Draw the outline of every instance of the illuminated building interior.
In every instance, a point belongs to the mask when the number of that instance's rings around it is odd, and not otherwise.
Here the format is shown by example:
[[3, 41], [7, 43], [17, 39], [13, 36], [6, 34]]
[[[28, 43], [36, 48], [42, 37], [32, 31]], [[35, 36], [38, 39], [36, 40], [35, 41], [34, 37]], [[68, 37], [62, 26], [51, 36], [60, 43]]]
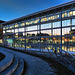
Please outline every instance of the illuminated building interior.
[[34, 13], [20, 18], [6, 22], [2, 24], [3, 26], [3, 44], [4, 44], [9, 47], [19, 49], [24, 49], [26, 50], [31, 48], [37, 50], [38, 48], [40, 52], [43, 49], [47, 49], [51, 50], [57, 48], [67, 51], [75, 51], [75, 2], [72, 1], [70, 2], [56, 6], [57, 7], [48, 8], [50, 9], [43, 10], [39, 12]]
[[[2, 42], [3, 34], [3, 29], [1, 24], [0, 26], [0, 44], [2, 44], [3, 40]], [[1, 20], [0, 19], [0, 24], [4, 22], [6, 22]]]

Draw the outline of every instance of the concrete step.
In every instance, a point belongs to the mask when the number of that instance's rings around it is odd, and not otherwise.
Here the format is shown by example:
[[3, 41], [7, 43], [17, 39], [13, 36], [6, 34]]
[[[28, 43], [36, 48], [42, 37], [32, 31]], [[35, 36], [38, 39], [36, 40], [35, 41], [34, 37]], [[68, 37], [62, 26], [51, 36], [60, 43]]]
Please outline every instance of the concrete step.
[[1, 50], [0, 51], [0, 52], [4, 54], [5, 56], [5, 57], [0, 63], [0, 72], [1, 72], [11, 65], [11, 64], [13, 61], [13, 55], [5, 51]]
[[17, 57], [14, 57], [14, 59], [11, 65], [4, 70], [5, 71], [0, 72], [0, 75], [10, 75], [17, 69], [19, 60]]
[[19, 60], [19, 64], [17, 68], [13, 74], [11, 75], [21, 75], [23, 73], [24, 67], [24, 60], [20, 58]]

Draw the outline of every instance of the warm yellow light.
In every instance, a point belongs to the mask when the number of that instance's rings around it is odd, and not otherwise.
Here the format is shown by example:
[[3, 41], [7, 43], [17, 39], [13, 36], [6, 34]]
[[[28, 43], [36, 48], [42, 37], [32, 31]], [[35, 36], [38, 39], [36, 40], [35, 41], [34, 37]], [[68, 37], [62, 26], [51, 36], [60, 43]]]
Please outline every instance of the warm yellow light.
[[2, 43], [2, 39], [0, 39], [0, 43]]
[[45, 39], [48, 40], [48, 38]]
[[59, 15], [56, 16], [59, 18]]
[[53, 37], [54, 40], [57, 38]]
[[61, 38], [64, 40], [64, 37]]
[[18, 27], [18, 24], [16, 24], [15, 27]]
[[38, 23], [39, 19], [38, 19], [34, 21], [34, 23]]
[[54, 21], [54, 17], [53, 15], [53, 19]]
[[44, 40], [44, 38], [41, 38], [41, 40]]
[[2, 29], [5, 30], [5, 27]]
[[75, 39], [75, 36], [73, 36], [73, 39]]
[[65, 18], [67, 15], [67, 13], [65, 13]]
[[65, 42], [67, 42], [67, 39], [65, 39]]
[[47, 20], [47, 18], [43, 18], [45, 19], [46, 22]]
[[75, 16], [75, 11], [73, 11], [73, 15]]
[[29, 25], [29, 22], [26, 22], [26, 25]]
[[21, 26], [24, 26], [26, 24], [22, 23], [21, 22]]
[[62, 14], [62, 18], [64, 18], [64, 14]]
[[72, 11], [68, 14], [70, 14], [71, 17], [72, 15]]
[[52, 21], [53, 17], [53, 16], [50, 17]]

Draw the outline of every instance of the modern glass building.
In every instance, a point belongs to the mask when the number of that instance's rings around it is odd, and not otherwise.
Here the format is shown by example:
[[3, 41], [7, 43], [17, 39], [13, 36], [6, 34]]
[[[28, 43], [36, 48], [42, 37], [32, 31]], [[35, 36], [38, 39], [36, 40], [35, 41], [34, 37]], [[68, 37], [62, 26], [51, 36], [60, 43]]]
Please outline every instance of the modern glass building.
[[38, 51], [46, 50], [50, 50], [57, 49], [61, 52], [62, 50], [69, 51], [75, 51], [75, 1], [71, 1], [71, 2], [66, 3], [53, 7], [47, 9], [25, 16], [9, 21], [2, 24], [3, 26], [3, 44], [9, 47], [18, 49], [31, 50], [31, 49], [34, 50], [40, 50]]
[[[0, 44], [2, 44], [3, 33], [3, 29], [1, 24], [0, 26]], [[4, 22], [6, 22], [1, 20], [0, 19], [0, 24]]]

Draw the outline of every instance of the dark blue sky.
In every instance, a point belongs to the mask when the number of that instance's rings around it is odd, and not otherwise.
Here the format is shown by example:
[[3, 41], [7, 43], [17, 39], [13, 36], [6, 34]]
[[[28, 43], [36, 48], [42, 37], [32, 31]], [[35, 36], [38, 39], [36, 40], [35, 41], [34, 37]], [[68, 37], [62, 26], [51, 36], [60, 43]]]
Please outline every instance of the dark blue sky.
[[16, 18], [30, 14], [44, 9], [54, 6], [64, 3], [69, 1], [73, 1], [71, 0], [0, 0], [0, 20], [8, 21]]

